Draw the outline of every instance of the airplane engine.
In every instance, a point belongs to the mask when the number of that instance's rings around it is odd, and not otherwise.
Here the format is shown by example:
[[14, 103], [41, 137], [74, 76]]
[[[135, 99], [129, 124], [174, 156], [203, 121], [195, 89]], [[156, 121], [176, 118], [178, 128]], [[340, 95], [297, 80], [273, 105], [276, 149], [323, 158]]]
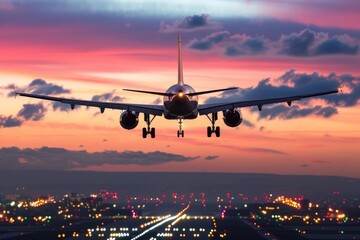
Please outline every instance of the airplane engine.
[[242, 118], [240, 110], [235, 109], [233, 110], [228, 110], [223, 112], [223, 120], [226, 125], [230, 127], [235, 127], [241, 124], [242, 120]]
[[128, 130], [133, 129], [138, 125], [139, 119], [138, 120], [139, 113], [128, 111], [124, 111], [120, 116], [120, 124], [123, 128]]

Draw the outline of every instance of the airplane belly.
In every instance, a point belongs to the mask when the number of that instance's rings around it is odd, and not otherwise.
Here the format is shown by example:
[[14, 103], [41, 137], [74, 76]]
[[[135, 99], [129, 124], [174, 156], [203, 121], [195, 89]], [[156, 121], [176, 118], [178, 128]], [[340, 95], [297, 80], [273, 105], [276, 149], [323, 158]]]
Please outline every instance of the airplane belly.
[[197, 101], [181, 100], [174, 99], [173, 101], [165, 101], [164, 104], [165, 111], [163, 116], [167, 119], [176, 119], [180, 118], [187, 119], [194, 119], [196, 118], [198, 114], [197, 109]]

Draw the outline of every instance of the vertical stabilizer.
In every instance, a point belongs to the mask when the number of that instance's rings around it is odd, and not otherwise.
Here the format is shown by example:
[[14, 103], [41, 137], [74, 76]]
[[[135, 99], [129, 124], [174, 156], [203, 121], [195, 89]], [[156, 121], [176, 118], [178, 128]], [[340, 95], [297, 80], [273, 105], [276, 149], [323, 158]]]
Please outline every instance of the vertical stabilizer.
[[179, 85], [183, 85], [184, 84], [183, 79], [183, 71], [182, 58], [181, 41], [181, 36], [179, 32], [178, 37], [178, 83]]

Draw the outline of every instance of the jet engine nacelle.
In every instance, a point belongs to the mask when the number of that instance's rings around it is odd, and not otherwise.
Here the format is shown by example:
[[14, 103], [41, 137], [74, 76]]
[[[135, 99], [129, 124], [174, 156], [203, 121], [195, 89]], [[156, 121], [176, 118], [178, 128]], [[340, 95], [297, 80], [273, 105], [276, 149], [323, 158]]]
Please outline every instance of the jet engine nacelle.
[[228, 110], [223, 112], [223, 120], [226, 125], [230, 127], [235, 127], [241, 124], [242, 120], [242, 118], [240, 110], [235, 109], [233, 110]]
[[139, 120], [138, 118], [139, 114], [135, 112], [129, 111], [124, 111], [120, 116], [120, 124], [123, 128], [128, 130], [133, 129], [138, 125]]

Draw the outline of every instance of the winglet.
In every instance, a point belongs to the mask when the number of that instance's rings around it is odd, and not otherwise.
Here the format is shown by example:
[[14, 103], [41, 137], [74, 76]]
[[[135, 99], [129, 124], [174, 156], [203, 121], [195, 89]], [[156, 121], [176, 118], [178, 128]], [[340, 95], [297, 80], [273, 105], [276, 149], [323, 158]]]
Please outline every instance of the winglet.
[[15, 99], [18, 94], [19, 96], [19, 94], [16, 90], [14, 86], [13, 87], [14, 95]]
[[343, 92], [342, 87], [339, 87], [338, 89], [338, 93], [343, 94]]

